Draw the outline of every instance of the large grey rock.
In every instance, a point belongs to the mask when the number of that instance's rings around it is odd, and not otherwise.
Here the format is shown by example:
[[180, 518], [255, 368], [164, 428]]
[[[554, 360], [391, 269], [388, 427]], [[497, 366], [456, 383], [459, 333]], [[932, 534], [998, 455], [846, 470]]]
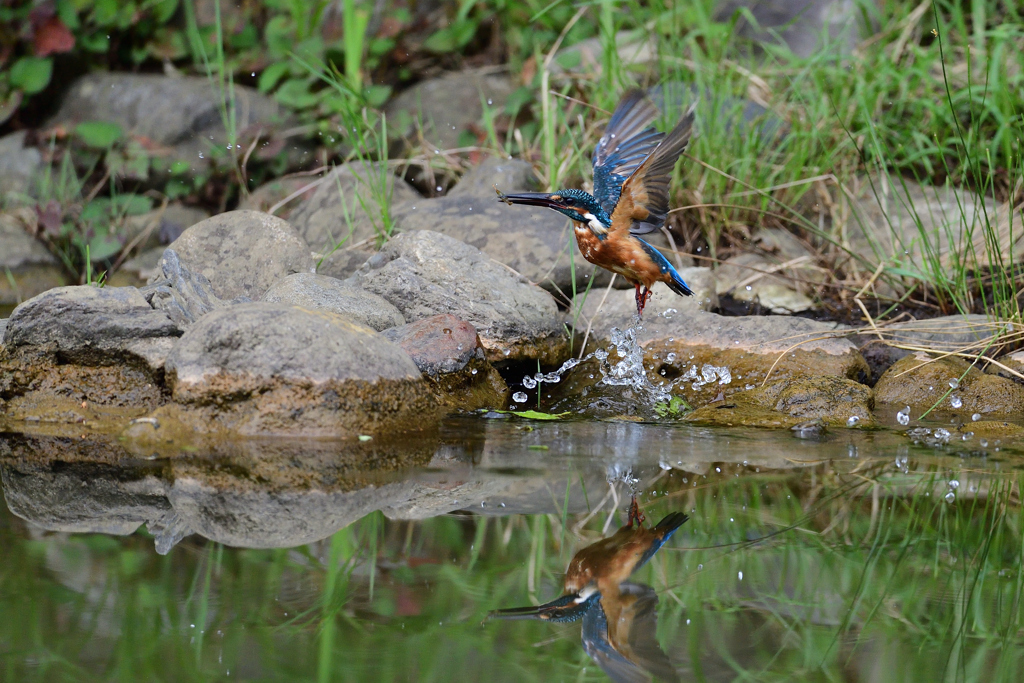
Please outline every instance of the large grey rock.
[[549, 294], [517, 275], [476, 248], [437, 232], [420, 231], [400, 234], [393, 238], [355, 274], [355, 278], [363, 288], [382, 296], [398, 308], [409, 323], [443, 313], [449, 313], [475, 326], [489, 360], [495, 361], [536, 359], [546, 364], [558, 363], [568, 351], [568, 343], [555, 302]]
[[83, 286], [71, 286], [52, 289], [18, 306], [10, 318], [4, 337], [4, 344], [9, 349], [28, 346], [54, 349], [65, 361], [88, 365], [110, 363], [131, 341], [164, 337], [174, 337], [180, 334], [179, 328], [164, 312], [153, 309], [139, 290], [131, 287], [124, 288]]
[[34, 195], [33, 183], [43, 164], [41, 152], [34, 147], [25, 147], [24, 143], [27, 131], [19, 131], [0, 138], [0, 200], [17, 202]]
[[41, 242], [27, 234], [20, 221], [12, 214], [0, 213], [0, 277], [0, 305], [12, 305], [33, 297], [49, 289], [65, 284], [66, 280], [58, 261]]
[[412, 137], [417, 129], [421, 130], [426, 143], [442, 149], [458, 148], [460, 134], [474, 124], [478, 125], [482, 122], [484, 102], [489, 102], [488, 106], [492, 111], [501, 113], [513, 88], [508, 75], [491, 73], [487, 70], [466, 70], [423, 81], [401, 93], [387, 104], [385, 110], [391, 131], [400, 137]]
[[271, 215], [253, 211], [232, 211], [212, 217], [188, 228], [170, 246], [179, 256], [182, 264], [192, 271], [202, 275], [209, 281], [216, 296], [222, 299], [233, 299], [243, 296], [257, 300], [277, 281], [293, 273], [313, 272], [314, 264], [307, 244], [289, 223]]
[[753, 24], [741, 13], [735, 26], [738, 35], [753, 41], [766, 44], [778, 44], [780, 40], [797, 56], [807, 57], [824, 48], [837, 55], [851, 54], [860, 39], [860, 19], [863, 5], [855, 0], [728, 0], [721, 3], [715, 14], [716, 20], [728, 23], [739, 10], [749, 11], [757, 24]]
[[[22, 463], [0, 466], [5, 500], [11, 512], [38, 527], [51, 531], [121, 535], [131, 534], [144, 523], [162, 517], [170, 509], [163, 482], [151, 476], [133, 476], [133, 472], [121, 472], [121, 476], [113, 476], [108, 468], [69, 467], [64, 463]], [[24, 449], [15, 444], [15, 450], [21, 453]]]
[[280, 280], [265, 293], [261, 300], [266, 302], [287, 304], [312, 309], [324, 310], [341, 315], [353, 321], [379, 331], [405, 324], [405, 320], [399, 310], [379, 296], [361, 289], [353, 283], [318, 274], [306, 273], [297, 273]]
[[168, 407], [162, 416], [201, 432], [225, 429], [245, 434], [304, 434], [316, 436], [349, 436], [421, 429], [429, 425], [437, 409], [414, 362], [402, 349], [366, 328], [337, 314], [257, 301], [214, 310], [189, 328], [167, 358], [165, 368], [173, 399], [180, 405]]
[[392, 203], [419, 199], [420, 195], [407, 182], [398, 178], [385, 167], [377, 163], [351, 162], [336, 168], [321, 179], [313, 194], [289, 215], [289, 221], [312, 249], [327, 254], [337, 245], [343, 245], [330, 257], [330, 263], [347, 263], [346, 253], [354, 250], [360, 254], [359, 260], [348, 269], [343, 266], [321, 266], [320, 272], [336, 277], [346, 277], [376, 250], [379, 241], [383, 241], [385, 228], [380, 213], [381, 200], [385, 198]]
[[[783, 260], [754, 253], [743, 253], [727, 259], [716, 272], [719, 296], [727, 294], [739, 301], [743, 301], [758, 305], [767, 311], [778, 314], [800, 313], [814, 308], [814, 300], [794, 287], [792, 281], [774, 273], [783, 272], [795, 272], [797, 268], [782, 268]], [[813, 266], [813, 261], [809, 260], [803, 263]]]
[[202, 209], [177, 203], [173, 203], [140, 215], [128, 217], [124, 221], [123, 235], [127, 242], [134, 242], [142, 249], [172, 242], [176, 239], [189, 227], [209, 218], [209, 213]]
[[169, 492], [169, 498], [175, 510], [188, 528], [214, 541], [236, 547], [263, 548], [295, 547], [323, 539], [374, 511], [410, 496], [413, 482], [403, 482], [368, 487], [351, 491], [301, 491], [221, 490], [194, 478], [182, 478], [175, 481]]
[[[147, 138], [153, 142], [169, 148], [170, 154], [161, 158], [169, 164], [175, 160], [189, 161], [194, 173], [202, 173], [208, 166], [212, 148], [224, 150], [228, 140], [222, 116], [223, 100], [215, 86], [205, 77], [169, 77], [164, 75], [96, 72], [79, 78], [64, 96], [57, 114], [48, 122], [48, 126], [61, 125], [69, 129], [84, 121], [100, 120], [118, 124], [126, 134]], [[254, 129], [271, 130], [285, 122], [284, 112], [274, 100], [250, 87], [234, 85], [234, 127], [239, 132]]]
[[293, 212], [312, 197], [321, 184], [322, 178], [306, 175], [277, 178], [267, 181], [240, 199], [237, 209], [269, 212], [273, 208], [277, 207], [273, 214], [285, 219], [290, 219]]
[[[594, 287], [608, 283], [611, 274], [587, 262], [578, 252], [571, 222], [556, 212], [544, 208], [517, 206], [511, 207], [497, 201], [493, 185], [507, 193], [536, 189], [536, 180], [528, 163], [522, 161], [491, 159], [472, 171], [446, 196], [434, 199], [421, 199], [394, 205], [392, 212], [398, 231], [430, 230], [444, 234], [476, 247], [495, 260], [508, 266], [532, 282], [552, 291], [572, 296], [572, 258], [575, 262], [576, 290], [585, 289], [589, 278], [595, 278]], [[652, 235], [656, 243], [660, 235]]]

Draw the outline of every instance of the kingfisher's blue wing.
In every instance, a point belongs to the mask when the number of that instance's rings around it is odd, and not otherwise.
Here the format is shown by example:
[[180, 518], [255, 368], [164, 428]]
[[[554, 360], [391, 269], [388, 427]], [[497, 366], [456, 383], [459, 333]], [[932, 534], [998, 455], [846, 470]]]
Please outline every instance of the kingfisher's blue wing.
[[629, 233], [637, 235], [651, 232], [663, 226], [667, 216], [669, 199], [669, 184], [674, 166], [690, 140], [694, 118], [695, 105], [689, 110], [670, 133], [664, 136], [657, 145], [622, 184], [618, 199], [611, 215], [613, 230], [628, 226]]
[[624, 182], [658, 145], [665, 136], [650, 126], [659, 114], [658, 110], [642, 90], [632, 89], [625, 94], [616, 108], [595, 150], [593, 157], [594, 181], [594, 196], [609, 215], [614, 209]]
[[[670, 659], [662, 649], [657, 638], [657, 608], [658, 598], [653, 588], [648, 585], [628, 583], [620, 584], [618, 595], [603, 597], [583, 616], [582, 639], [584, 650], [615, 683], [646, 683], [650, 681], [676, 682], [680, 680]], [[609, 614], [616, 620], [615, 642], [608, 627]]]

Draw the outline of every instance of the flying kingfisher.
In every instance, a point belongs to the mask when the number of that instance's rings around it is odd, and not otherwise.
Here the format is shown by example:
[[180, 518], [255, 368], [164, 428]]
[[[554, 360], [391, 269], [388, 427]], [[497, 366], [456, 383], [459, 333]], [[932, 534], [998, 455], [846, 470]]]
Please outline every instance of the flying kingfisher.
[[572, 622], [582, 618], [605, 595], [610, 601], [619, 595], [621, 585], [653, 556], [689, 517], [681, 512], [672, 512], [649, 530], [642, 525], [645, 520], [634, 497], [629, 508], [628, 522], [613, 535], [579, 550], [570, 562], [565, 575], [563, 596], [542, 605], [498, 610], [491, 612], [490, 616], [505, 619], [538, 619], [555, 622]]
[[523, 193], [506, 195], [497, 190], [499, 200], [507, 203], [547, 207], [562, 213], [573, 221], [577, 243], [582, 254], [589, 262], [621, 275], [636, 288], [637, 315], [641, 317], [654, 282], [664, 282], [679, 295], [689, 296], [694, 294], [677, 271], [659, 251], [639, 236], [660, 229], [664, 224], [668, 211], [670, 177], [676, 163], [689, 141], [694, 120], [693, 106], [667, 135], [651, 127], [659, 111], [642, 90], [632, 89], [623, 96], [596, 147], [593, 158], [594, 196], [580, 189], [566, 189], [551, 193]]

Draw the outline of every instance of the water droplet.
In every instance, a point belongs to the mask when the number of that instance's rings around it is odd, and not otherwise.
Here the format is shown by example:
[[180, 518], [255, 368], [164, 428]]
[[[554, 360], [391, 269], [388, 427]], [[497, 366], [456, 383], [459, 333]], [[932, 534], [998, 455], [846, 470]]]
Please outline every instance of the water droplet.
[[949, 380], [948, 384], [951, 389], [955, 389], [958, 388], [959, 384], [959, 380], [956, 378], [952, 378], [954, 379]]
[[974, 413], [971, 417], [972, 421], [976, 421], [980, 420], [982, 416], [981, 415], [980, 413]]
[[959, 488], [960, 484], [961, 483], [957, 480], [955, 479], [948, 481], [948, 485], [951, 489], [955, 490]]
[[898, 423], [905, 426], [909, 424], [910, 418], [910, 406], [906, 406], [906, 407], [898, 412], [896, 416]]
[[741, 582], [743, 579], [743, 573], [744, 572], [740, 571], [738, 573], [738, 578]]
[[670, 352], [666, 357], [666, 361], [670, 363], [675, 361], [677, 356], [675, 352]]
[[953, 491], [950, 491], [945, 494], [944, 499], [947, 503], [951, 504], [955, 502], [956, 496]]
[[475, 368], [471, 370], [471, 375], [475, 375], [478, 374], [478, 370]]
[[852, 427], [858, 424], [860, 420], [859, 416], [853, 415], [848, 418], [847, 423], [847, 427]]
[[524, 403], [528, 400], [528, 396], [523, 392], [516, 392], [513, 396], [513, 400], [519, 403]]
[[698, 568], [697, 566], [698, 571], [702, 570], [703, 568], [703, 564], [698, 564]]
[[752, 291], [752, 286], [750, 285], [746, 285], [745, 288], [746, 291]]
[[958, 409], [962, 407], [962, 401], [960, 397], [956, 395], [952, 395], [950, 399], [950, 404], [954, 409]]
[[986, 448], [988, 445], [988, 443], [986, 439], [979, 439], [979, 444], [982, 448]]

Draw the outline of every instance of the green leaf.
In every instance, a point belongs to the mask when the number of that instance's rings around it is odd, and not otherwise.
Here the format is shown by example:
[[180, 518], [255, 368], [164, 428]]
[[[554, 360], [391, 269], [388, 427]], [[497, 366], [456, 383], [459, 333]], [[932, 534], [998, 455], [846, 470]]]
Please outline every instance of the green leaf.
[[437, 53], [445, 53], [452, 52], [465, 46], [475, 35], [477, 24], [474, 20], [468, 20], [457, 21], [445, 28], [438, 31], [429, 37], [423, 44], [424, 49]]
[[544, 420], [548, 421], [561, 419], [571, 414], [571, 412], [566, 412], [554, 414], [531, 410], [519, 411], [495, 410], [494, 412], [511, 415], [525, 419], [536, 420]]
[[158, 24], [163, 24], [169, 21], [175, 13], [179, 4], [179, 0], [156, 0], [152, 6], [153, 8], [154, 17]]
[[89, 241], [90, 259], [93, 262], [103, 261], [116, 255], [122, 248], [120, 241], [113, 237], [108, 235], [98, 235]]
[[314, 106], [317, 102], [317, 96], [309, 91], [309, 84], [305, 79], [287, 79], [277, 91], [274, 96], [277, 101], [286, 106], [296, 109], [302, 109]]
[[75, 135], [87, 146], [98, 149], [108, 149], [123, 137], [123, 131], [118, 124], [105, 121], [86, 121], [77, 125], [74, 130]]
[[20, 57], [11, 67], [9, 74], [9, 81], [12, 88], [20, 90], [29, 95], [40, 92], [49, 84], [52, 74], [52, 59], [36, 57]]
[[289, 61], [281, 61], [270, 65], [261, 73], [258, 82], [258, 88], [261, 92], [266, 93], [272, 90], [289, 71]]
[[381, 108], [387, 101], [390, 96], [392, 90], [390, 86], [384, 85], [372, 85], [364, 88], [364, 98], [369, 106], [375, 108]]
[[99, 32], [78, 37], [78, 43], [83, 46], [86, 50], [93, 52], [100, 53], [106, 52], [109, 48], [109, 37], [104, 33]]
[[119, 214], [130, 215], [140, 215], [152, 210], [152, 200], [145, 196], [132, 193], [125, 193], [112, 198], [112, 209]]

